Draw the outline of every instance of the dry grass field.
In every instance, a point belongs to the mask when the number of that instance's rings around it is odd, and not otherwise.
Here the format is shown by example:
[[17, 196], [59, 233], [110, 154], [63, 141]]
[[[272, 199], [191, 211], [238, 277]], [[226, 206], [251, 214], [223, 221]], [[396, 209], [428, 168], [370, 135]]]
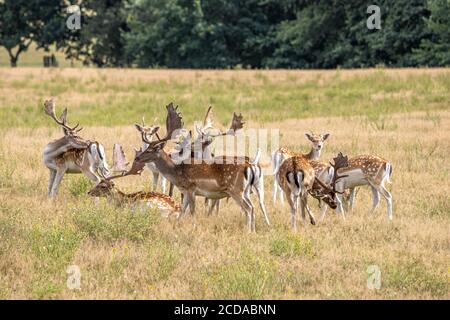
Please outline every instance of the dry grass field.
[[[12, 70], [0, 68], [0, 299], [226, 299], [450, 299], [450, 168], [448, 160], [450, 149], [450, 69], [327, 71], [203, 71], [60, 69], [45, 70], [34, 68]], [[265, 178], [266, 203], [273, 226], [265, 226], [260, 210], [257, 211], [257, 234], [247, 234], [244, 219], [235, 203], [223, 203], [219, 216], [206, 217], [201, 199], [197, 199], [198, 207], [197, 229], [192, 229], [192, 218], [188, 215], [178, 224], [151, 211], [145, 213], [116, 208], [104, 200], [97, 202], [85, 195], [92, 183], [80, 175], [66, 175], [56, 200], [48, 200], [46, 196], [48, 173], [41, 160], [41, 152], [46, 143], [61, 136], [61, 131], [42, 111], [43, 98], [55, 95], [58, 109], [69, 107], [69, 123], [79, 121], [85, 127], [82, 137], [100, 140], [105, 146], [110, 165], [113, 143], [122, 143], [129, 158], [142, 142], [132, 124], [144, 115], [149, 121], [157, 116], [162, 123], [164, 106], [171, 101], [179, 104], [187, 126], [200, 119], [209, 104], [214, 105], [217, 122], [223, 127], [228, 123], [233, 110], [242, 112], [247, 121], [246, 128], [280, 128], [280, 145], [299, 151], [309, 151], [309, 145], [303, 134], [309, 130], [331, 133], [321, 157], [330, 160], [339, 150], [349, 155], [376, 154], [390, 160], [393, 165], [392, 185], [387, 185], [394, 198], [394, 220], [388, 221], [383, 198], [375, 214], [370, 215], [371, 191], [365, 187], [359, 191], [355, 209], [344, 221], [330, 209], [324, 222], [315, 226], [299, 223], [299, 232], [292, 233], [289, 223], [290, 215], [288, 206], [272, 205], [272, 176]], [[146, 171], [142, 176], [125, 178], [116, 182], [122, 190], [131, 192], [150, 188], [150, 174]], [[76, 264], [81, 270], [81, 288], [71, 291], [66, 284], [68, 277], [65, 269]], [[381, 272], [381, 289], [369, 289], [367, 267], [377, 265]], [[313, 212], [318, 216], [317, 202], [311, 201]]]

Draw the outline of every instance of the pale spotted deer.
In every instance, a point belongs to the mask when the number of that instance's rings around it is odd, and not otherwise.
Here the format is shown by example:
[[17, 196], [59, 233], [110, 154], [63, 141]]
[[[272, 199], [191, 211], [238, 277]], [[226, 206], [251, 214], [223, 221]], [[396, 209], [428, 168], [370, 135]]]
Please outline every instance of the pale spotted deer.
[[[236, 157], [223, 157], [223, 163], [207, 163], [203, 161], [200, 163], [176, 163], [163, 149], [175, 129], [181, 128], [182, 122], [180, 114], [168, 106], [167, 131], [166, 136], [162, 139], [157, 136], [157, 141], [148, 141], [145, 135], [142, 135], [142, 140], [149, 144], [147, 148], [139, 152], [135, 158], [135, 162], [153, 162], [161, 173], [178, 188], [183, 195], [183, 202], [179, 219], [184, 215], [188, 207], [194, 218], [194, 226], [195, 224], [195, 197], [200, 196], [212, 199], [218, 199], [230, 197], [236, 202], [247, 215], [247, 225], [250, 231], [255, 231], [256, 227], [254, 207], [250, 198], [250, 190], [254, 186], [259, 197], [261, 190], [258, 190], [260, 174], [261, 171], [257, 164], [259, 156], [253, 162], [242, 161]], [[270, 224], [266, 212], [265, 219], [267, 224]]]
[[377, 207], [380, 200], [380, 194], [385, 198], [387, 205], [387, 214], [389, 219], [392, 220], [392, 196], [385, 186], [385, 182], [391, 183], [390, 178], [392, 174], [392, 166], [390, 162], [380, 157], [373, 155], [359, 155], [348, 160], [348, 167], [339, 169], [337, 173], [345, 176], [336, 183], [335, 188], [338, 193], [336, 198], [338, 205], [337, 212], [343, 212], [344, 210], [342, 204], [342, 194], [346, 189], [350, 189], [350, 208], [353, 207], [355, 192], [355, 187], [367, 185], [371, 187], [373, 198], [373, 203], [371, 211], [372, 213]]
[[[289, 157], [281, 165], [277, 173], [277, 180], [281, 188], [286, 195], [291, 209], [291, 225], [295, 232], [297, 230], [296, 221], [296, 214], [298, 210], [298, 201], [300, 201], [300, 207], [303, 220], [305, 220], [305, 211], [309, 216], [311, 224], [316, 224], [315, 219], [307, 203], [307, 197], [308, 193], [317, 198], [325, 202], [332, 207], [336, 207], [334, 187], [336, 180], [332, 181], [332, 186], [326, 184], [316, 177], [314, 169], [308, 159], [304, 155]], [[340, 168], [347, 165], [347, 158], [340, 154], [335, 159], [335, 168]]]
[[181, 211], [180, 206], [169, 196], [155, 192], [146, 192], [142, 191], [129, 194], [126, 194], [120, 191], [111, 180], [103, 180], [89, 191], [88, 195], [95, 197], [106, 197], [112, 199], [117, 206], [130, 205], [136, 207], [142, 204], [152, 209], [156, 209], [162, 216], [167, 217], [173, 216], [177, 218]]
[[82, 173], [92, 181], [98, 183], [102, 177], [107, 177], [110, 172], [105, 156], [104, 147], [96, 141], [85, 140], [77, 135], [82, 129], [78, 124], [72, 128], [67, 125], [67, 109], [65, 109], [59, 120], [55, 114], [55, 103], [53, 99], [47, 99], [44, 104], [44, 112], [48, 115], [63, 129], [64, 137], [51, 142], [44, 147], [43, 154], [43, 162], [50, 171], [50, 177], [48, 187], [48, 196], [53, 197], [57, 194], [58, 188], [63, 178], [66, 173]]
[[306, 138], [310, 141], [312, 145], [309, 153], [305, 154], [291, 151], [285, 148], [281, 148], [274, 152], [272, 156], [272, 162], [274, 170], [273, 173], [274, 177], [273, 190], [273, 201], [275, 205], [277, 201], [277, 195], [278, 193], [282, 205], [284, 204], [283, 191], [278, 185], [278, 181], [276, 179], [278, 171], [281, 165], [286, 159], [296, 156], [302, 156], [309, 160], [319, 160], [325, 141], [329, 138], [330, 134], [329, 133], [321, 134], [316, 134], [312, 133], [305, 133]]

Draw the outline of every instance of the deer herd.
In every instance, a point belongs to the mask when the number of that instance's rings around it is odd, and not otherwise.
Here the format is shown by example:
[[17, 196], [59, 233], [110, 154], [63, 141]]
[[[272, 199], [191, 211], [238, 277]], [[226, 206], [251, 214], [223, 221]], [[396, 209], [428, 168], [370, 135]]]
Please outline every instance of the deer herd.
[[[253, 158], [245, 156], [216, 156], [210, 147], [217, 137], [233, 136], [244, 126], [243, 117], [234, 113], [229, 129], [223, 132], [213, 127], [212, 107], [208, 108], [201, 126], [196, 126], [197, 138], [184, 129], [182, 115], [172, 103], [167, 106], [166, 128], [164, 137], [160, 133], [160, 127], [156, 125], [147, 126], [142, 118], [142, 124], [134, 124], [144, 144], [136, 151], [134, 159], [129, 166], [121, 145], [115, 144], [113, 150], [113, 166], [109, 169], [103, 145], [98, 142], [84, 139], [78, 135], [82, 129], [78, 124], [72, 127], [67, 124], [67, 108], [58, 118], [55, 112], [55, 101], [49, 98], [44, 104], [44, 110], [62, 129], [65, 136], [47, 144], [43, 152], [43, 160], [50, 173], [47, 196], [54, 198], [65, 173], [82, 173], [97, 185], [87, 193], [93, 197], [105, 197], [118, 206], [144, 207], [154, 208], [164, 216], [174, 216], [180, 220], [189, 208], [195, 226], [196, 197], [204, 197], [208, 216], [214, 211], [218, 212], [221, 199], [232, 198], [246, 217], [247, 228], [251, 232], [256, 230], [255, 207], [250, 197], [255, 193], [266, 224], [271, 225], [264, 202], [264, 177], [261, 162], [261, 152], [259, 148]], [[319, 160], [326, 140], [330, 137], [329, 133], [323, 134], [305, 133], [306, 138], [311, 142], [311, 152], [303, 154], [282, 147], [272, 154], [273, 176], [273, 203], [284, 202], [285, 196], [291, 210], [291, 223], [293, 230], [297, 228], [296, 218], [299, 205], [303, 222], [307, 214], [311, 223], [315, 225], [316, 220], [308, 204], [308, 195], [318, 200], [320, 211], [320, 222], [324, 219], [328, 206], [345, 219], [343, 201], [348, 201], [348, 209], [352, 210], [358, 186], [369, 186], [372, 191], [373, 201], [372, 212], [379, 206], [380, 194], [386, 199], [388, 219], [392, 220], [392, 196], [385, 186], [385, 182], [390, 182], [393, 166], [386, 159], [373, 155], [361, 155], [350, 158], [340, 153], [331, 162]], [[129, 194], [124, 193], [117, 188], [113, 180], [131, 175], [140, 175], [146, 167], [153, 173], [153, 192], [141, 191]], [[181, 192], [181, 203], [177, 204], [173, 197], [174, 186]], [[165, 194], [166, 179], [170, 184], [169, 195]], [[160, 176], [162, 193], [156, 192]]]

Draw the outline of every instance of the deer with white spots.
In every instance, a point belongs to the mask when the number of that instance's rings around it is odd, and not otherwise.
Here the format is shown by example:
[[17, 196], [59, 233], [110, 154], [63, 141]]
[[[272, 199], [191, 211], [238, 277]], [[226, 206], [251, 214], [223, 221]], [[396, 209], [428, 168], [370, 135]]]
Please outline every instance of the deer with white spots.
[[112, 199], [117, 206], [131, 205], [135, 208], [140, 205], [153, 209], [156, 209], [162, 216], [167, 217], [173, 216], [177, 217], [180, 213], [181, 209], [170, 196], [155, 192], [146, 192], [142, 191], [129, 194], [126, 194], [120, 191], [115, 185], [113, 181], [104, 179], [87, 193], [89, 195], [95, 197], [106, 197]]
[[277, 173], [280, 167], [285, 160], [295, 156], [301, 156], [308, 160], [319, 160], [325, 141], [329, 138], [330, 134], [329, 133], [321, 134], [316, 134], [312, 133], [305, 133], [306, 138], [310, 141], [312, 145], [309, 153], [305, 154], [300, 153], [291, 151], [285, 148], [281, 148], [274, 152], [272, 156], [272, 162], [274, 170], [273, 199], [274, 205], [277, 201], [277, 195], [278, 193], [282, 205], [284, 204], [283, 191], [279, 186], [277, 179]]
[[[162, 174], [178, 188], [183, 195], [183, 202], [179, 218], [183, 217], [188, 207], [194, 218], [195, 227], [195, 197], [200, 196], [212, 199], [219, 199], [230, 197], [236, 202], [247, 215], [247, 224], [249, 231], [256, 231], [254, 207], [250, 198], [250, 191], [253, 186], [259, 197], [261, 192], [259, 181], [261, 174], [261, 169], [258, 164], [260, 151], [253, 161], [248, 161], [244, 158], [234, 157], [221, 157], [222, 163], [218, 163], [218, 157], [214, 157], [214, 163], [206, 162], [197, 163], [191, 158], [186, 162], [178, 163], [173, 160], [163, 149], [175, 130], [182, 128], [182, 117], [172, 105], [167, 106], [168, 114], [166, 124], [166, 136], [162, 138], [157, 137], [157, 141], [149, 141], [146, 136], [142, 134], [142, 140], [148, 144], [147, 148], [138, 152], [135, 158], [135, 162], [143, 163], [152, 162]], [[266, 222], [269, 226], [267, 214], [263, 209]]]
[[380, 194], [385, 198], [387, 205], [387, 214], [389, 219], [392, 220], [393, 216], [392, 215], [392, 196], [385, 186], [385, 182], [391, 183], [390, 179], [392, 174], [392, 164], [388, 161], [380, 157], [373, 155], [359, 155], [348, 160], [348, 166], [337, 171], [338, 175], [346, 175], [338, 181], [335, 186], [335, 190], [337, 191], [336, 198], [338, 205], [337, 212], [343, 212], [344, 210], [342, 204], [342, 194], [346, 189], [350, 189], [350, 209], [353, 209], [356, 187], [367, 185], [371, 188], [373, 197], [373, 203], [371, 211], [372, 213], [377, 207], [380, 200]]
[[86, 140], [83, 139], [77, 135], [83, 129], [78, 124], [73, 127], [67, 126], [67, 109], [65, 109], [59, 119], [55, 116], [55, 103], [53, 99], [47, 99], [44, 104], [44, 111], [49, 116], [63, 129], [64, 137], [51, 142], [45, 146], [43, 153], [43, 162], [50, 171], [50, 177], [48, 187], [48, 196], [53, 197], [56, 195], [60, 184], [63, 178], [66, 173], [77, 174], [82, 173], [91, 180], [97, 183], [103, 178], [108, 176], [110, 172], [106, 159], [104, 148], [99, 142]]

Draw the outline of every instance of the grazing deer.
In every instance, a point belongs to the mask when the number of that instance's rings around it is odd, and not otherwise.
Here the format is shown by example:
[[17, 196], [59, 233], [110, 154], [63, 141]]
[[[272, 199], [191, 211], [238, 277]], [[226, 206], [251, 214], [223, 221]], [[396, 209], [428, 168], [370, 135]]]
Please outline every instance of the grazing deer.
[[[194, 218], [194, 226], [195, 224], [195, 196], [201, 196], [212, 199], [219, 199], [227, 197], [231, 197], [241, 208], [247, 214], [247, 225], [250, 231], [256, 231], [254, 208], [250, 198], [250, 190], [254, 186], [259, 197], [260, 193], [259, 186], [260, 171], [257, 164], [259, 157], [258, 155], [254, 161], [250, 163], [236, 157], [223, 157], [224, 163], [209, 163], [203, 162], [199, 164], [185, 163], [175, 163], [173, 159], [163, 150], [163, 148], [175, 130], [181, 128], [182, 124], [182, 117], [171, 104], [167, 106], [168, 114], [166, 124], [167, 128], [166, 136], [162, 139], [157, 136], [157, 141], [148, 141], [146, 135], [142, 134], [142, 140], [148, 144], [147, 148], [138, 152], [135, 161], [140, 162], [153, 162], [159, 171], [180, 190], [183, 195], [183, 202], [179, 219], [184, 215], [188, 206]], [[264, 211], [266, 223], [270, 224], [267, 215]]]
[[55, 114], [55, 104], [53, 99], [47, 99], [44, 104], [44, 111], [49, 116], [63, 129], [64, 137], [51, 142], [44, 147], [43, 154], [43, 162], [50, 171], [50, 176], [48, 188], [48, 196], [53, 197], [57, 194], [58, 188], [62, 180], [65, 173], [83, 173], [91, 180], [97, 183], [104, 177], [108, 176], [110, 172], [106, 160], [104, 148], [101, 144], [95, 141], [84, 140], [77, 135], [83, 129], [78, 124], [73, 127], [67, 126], [67, 107], [63, 112], [59, 120]]
[[283, 162], [287, 159], [291, 157], [298, 156], [302, 156], [309, 160], [318, 160], [320, 157], [322, 149], [323, 151], [324, 142], [328, 139], [330, 135], [329, 133], [323, 134], [316, 134], [312, 133], [305, 133], [306, 138], [312, 143], [311, 149], [309, 153], [305, 154], [294, 152], [289, 150], [285, 148], [281, 148], [274, 152], [272, 156], [272, 160], [274, 171], [273, 199], [274, 205], [277, 200], [277, 193], [279, 193], [279, 197], [282, 205], [284, 204], [283, 193], [282, 189], [278, 187], [278, 182], [276, 179], [278, 170]]
[[392, 221], [392, 195], [386, 188], [384, 184], [386, 182], [391, 183], [390, 178], [392, 174], [392, 166], [390, 162], [380, 157], [373, 155], [359, 155], [348, 160], [348, 167], [339, 169], [338, 174], [346, 175], [335, 184], [335, 189], [338, 193], [336, 199], [338, 206], [337, 212], [343, 212], [344, 210], [342, 204], [342, 194], [346, 189], [350, 189], [350, 208], [352, 208], [355, 194], [355, 187], [360, 186], [367, 185], [371, 187], [373, 198], [372, 213], [377, 207], [380, 200], [380, 194], [385, 198], [387, 205], [387, 210], [388, 218]]
[[119, 190], [111, 179], [104, 179], [88, 192], [88, 195], [95, 197], [105, 197], [113, 199], [116, 205], [121, 206], [126, 204], [130, 204], [134, 206], [138, 204], [144, 204], [150, 208], [156, 208], [160, 214], [165, 217], [174, 216], [178, 216], [181, 211], [179, 205], [175, 204], [174, 200], [169, 196], [155, 192], [144, 192], [142, 191], [129, 194], [125, 194]]
[[[317, 198], [327, 203], [332, 207], [336, 207], [334, 189], [317, 178], [314, 170], [308, 159], [304, 156], [292, 156], [285, 160], [281, 165], [277, 173], [277, 180], [282, 190], [287, 196], [288, 202], [291, 208], [291, 225], [295, 232], [297, 230], [296, 221], [296, 215], [298, 208], [298, 200], [300, 200], [300, 207], [303, 221], [305, 219], [305, 211], [309, 216], [311, 224], [315, 225], [316, 221], [307, 203], [307, 197], [308, 193]], [[347, 158], [340, 154], [335, 160], [335, 168], [339, 168], [344, 167], [347, 163]], [[336, 180], [333, 180], [333, 187]]]

